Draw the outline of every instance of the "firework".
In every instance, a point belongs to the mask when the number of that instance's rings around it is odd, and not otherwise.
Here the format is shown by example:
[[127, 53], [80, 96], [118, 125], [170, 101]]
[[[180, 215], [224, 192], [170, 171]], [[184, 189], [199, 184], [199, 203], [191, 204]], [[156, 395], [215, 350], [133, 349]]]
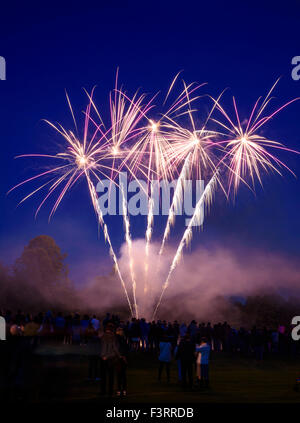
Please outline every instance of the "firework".
[[[111, 127], [109, 141], [111, 145], [110, 150], [112, 154], [113, 162], [113, 167], [115, 167], [117, 160], [121, 159], [118, 171], [125, 167], [133, 178], [137, 180], [136, 173], [139, 168], [139, 163], [137, 163], [137, 167], [133, 172], [126, 159], [129, 151], [128, 147], [128, 142], [139, 136], [142, 130], [138, 127], [139, 122], [145, 117], [147, 112], [151, 109], [151, 100], [145, 106], [143, 103], [145, 95], [136, 93], [131, 100], [117, 85], [117, 74], [115, 88], [114, 92], [110, 94], [110, 105]], [[123, 209], [123, 220], [125, 232], [125, 240], [128, 248], [130, 273], [132, 285], [132, 291], [135, 315], [138, 319], [138, 308], [136, 296], [136, 279], [134, 269], [134, 260], [132, 254], [132, 242], [130, 230], [130, 220], [127, 211], [127, 203], [123, 185], [121, 184], [120, 189], [122, 193]]]
[[[256, 132], [278, 113], [292, 103], [300, 99], [296, 98], [284, 104], [269, 115], [264, 115], [265, 110], [271, 99], [270, 96], [278, 81], [277, 80], [259, 107], [259, 98], [256, 102], [249, 117], [244, 128], [241, 122], [240, 115], [237, 108], [235, 99], [233, 98], [234, 107], [237, 124], [235, 125], [228, 115], [219, 103], [220, 97], [214, 101], [216, 109], [220, 111], [230, 125], [226, 124], [214, 119], [212, 119], [228, 132], [229, 140], [217, 142], [216, 145], [226, 152], [219, 162], [213, 176], [204, 191], [197, 204], [192, 217], [175, 253], [172, 263], [157, 304], [154, 310], [153, 318], [154, 318], [161, 303], [164, 293], [168, 286], [172, 274], [181, 259], [184, 247], [188, 245], [192, 238], [192, 227], [201, 222], [203, 204], [210, 204], [212, 200], [212, 195], [215, 190], [217, 182], [221, 182], [218, 175], [222, 164], [225, 164], [229, 174], [229, 191], [233, 184], [233, 187], [235, 195], [241, 180], [249, 186], [245, 180], [249, 173], [253, 186], [255, 174], [261, 184], [262, 184], [260, 169], [268, 170], [272, 170], [281, 175], [281, 173], [277, 166], [282, 167], [293, 173], [284, 163], [275, 156], [267, 151], [267, 147], [293, 152], [299, 154], [299, 152], [286, 148], [282, 143], [265, 138]], [[168, 236], [168, 228], [166, 228], [165, 235]], [[164, 244], [165, 237], [164, 235], [162, 248]], [[229, 160], [228, 164], [225, 162]]]
[[[54, 155], [29, 154], [17, 157], [28, 157], [49, 158], [63, 161], [67, 164], [60, 166], [54, 166], [49, 170], [28, 179], [13, 187], [11, 191], [25, 184], [49, 175], [53, 177], [48, 181], [37, 188], [21, 200], [22, 202], [49, 185], [48, 192], [36, 210], [36, 215], [51, 195], [55, 194], [58, 188], [61, 188], [49, 215], [49, 219], [52, 217], [68, 190], [82, 177], [86, 179], [91, 200], [99, 222], [103, 229], [104, 236], [109, 245], [110, 254], [112, 258], [129, 306], [130, 310], [133, 316], [133, 311], [125, 284], [119, 268], [118, 261], [111, 242], [107, 226], [104, 221], [102, 212], [99, 206], [97, 196], [91, 175], [99, 181], [101, 175], [107, 177], [109, 171], [111, 174], [117, 170], [107, 164], [110, 156], [109, 145], [106, 134], [102, 129], [103, 123], [96, 125], [91, 116], [91, 106], [95, 108], [91, 94], [90, 100], [85, 112], [85, 122], [82, 140], [71, 131], [68, 131], [60, 125], [55, 125], [49, 121], [45, 121], [58, 132], [64, 138], [67, 143], [65, 150]], [[96, 128], [89, 138], [89, 124], [91, 120], [94, 123]], [[67, 99], [74, 122], [75, 127], [77, 131], [77, 125], [68, 95]], [[112, 183], [114, 178], [110, 178]]]
[[[148, 269], [149, 249], [152, 236], [154, 219], [153, 212], [154, 203], [153, 198], [153, 179], [155, 175], [158, 180], [162, 179], [167, 181], [173, 178], [176, 167], [172, 158], [177, 155], [176, 150], [174, 147], [176, 138], [181, 127], [177, 124], [176, 119], [186, 114], [191, 112], [191, 105], [198, 97], [190, 98], [191, 94], [201, 87], [202, 85], [195, 86], [194, 84], [186, 85], [183, 80], [184, 89], [176, 99], [171, 106], [158, 122], [149, 119], [149, 125], [146, 129], [146, 133], [144, 138], [142, 137], [137, 148], [148, 149], [148, 155], [147, 174], [148, 180], [151, 180], [151, 188], [150, 197], [148, 203], [148, 213], [147, 226], [145, 234], [146, 243], [145, 250], [146, 259], [145, 262], [145, 281], [144, 292], [147, 293], [148, 289]], [[165, 99], [163, 104], [165, 104], [170, 94], [179, 75], [178, 73], [171, 84]], [[177, 203], [180, 189], [178, 188], [172, 204], [173, 206]], [[175, 219], [170, 218], [167, 223], [165, 233], [167, 234], [170, 222]], [[169, 217], [175, 214], [172, 205], [169, 212]], [[162, 252], [166, 238], [164, 237], [160, 255]], [[180, 181], [183, 177], [179, 177]]]
[[[183, 83], [184, 88], [168, 109], [156, 119], [149, 117], [156, 95], [147, 100], [145, 95], [136, 92], [131, 99], [118, 84], [118, 73], [115, 85], [109, 96], [110, 121], [107, 128], [93, 100], [93, 91], [88, 95], [89, 101], [84, 113], [83, 135], [79, 137], [76, 119], [68, 95], [67, 100], [74, 123], [75, 131], [67, 130], [60, 124], [47, 123], [61, 135], [65, 143], [62, 149], [54, 154], [28, 154], [17, 157], [33, 157], [52, 161], [50, 168], [16, 185], [11, 191], [26, 184], [39, 182], [38, 186], [23, 198], [20, 203], [39, 193], [46, 192], [36, 210], [35, 217], [44, 205], [53, 197], [54, 201], [49, 214], [49, 220], [53, 216], [68, 191], [83, 177], [87, 182], [88, 190], [97, 219], [103, 230], [104, 237], [109, 246], [109, 251], [126, 297], [131, 314], [138, 318], [139, 312], [136, 294], [137, 284], [132, 246], [132, 237], [124, 187], [121, 183], [124, 231], [125, 239], [128, 249], [133, 302], [132, 306], [127, 290], [102, 212], [98, 202], [95, 184], [107, 177], [113, 185], [122, 169], [126, 169], [132, 178], [139, 182], [138, 175], [143, 175], [147, 180], [148, 212], [145, 235], [145, 269], [144, 296], [150, 291], [148, 277], [150, 248], [154, 224], [154, 180], [160, 181], [173, 179], [175, 174], [179, 175], [176, 184], [159, 252], [161, 258], [175, 218], [176, 212], [183, 197], [184, 181], [189, 177], [196, 177], [200, 180], [204, 175], [209, 181], [196, 204], [193, 214], [178, 245], [153, 314], [154, 319], [173, 274], [182, 257], [184, 249], [191, 242], [194, 226], [199, 226], [203, 220], [203, 213], [210, 207], [217, 187], [221, 187], [227, 198], [232, 190], [235, 196], [241, 182], [254, 187], [256, 178], [262, 185], [262, 171], [273, 171], [281, 175], [283, 169], [293, 172], [280, 159], [268, 150], [294, 151], [277, 142], [260, 134], [263, 126], [282, 110], [299, 98], [293, 99], [269, 114], [265, 114], [271, 99], [271, 95], [278, 81], [272, 87], [265, 98], [256, 101], [248, 119], [242, 121], [235, 98], [233, 98], [234, 118], [230, 116], [221, 104], [221, 96], [213, 101], [213, 105], [203, 124], [197, 127], [194, 116], [197, 111], [191, 106], [199, 97], [194, 94], [202, 85]], [[164, 106], [172, 91], [179, 74], [178, 73], [172, 82], [165, 99]], [[219, 131], [208, 129], [211, 122], [218, 125]], [[216, 112], [222, 115], [219, 120], [212, 116]], [[224, 180], [228, 180], [228, 189], [224, 188]], [[144, 191], [144, 186], [140, 183], [140, 188]]]
[[[148, 118], [149, 111], [154, 107], [153, 102], [157, 95], [152, 98], [141, 112], [146, 120], [146, 125], [140, 128], [134, 143], [128, 153], [127, 157], [124, 161], [134, 174], [143, 169], [149, 185], [153, 179], [160, 180], [169, 180], [173, 178], [176, 171], [175, 163], [171, 158], [173, 152], [174, 136], [174, 126], [178, 118], [188, 113], [187, 109], [198, 97], [191, 98], [191, 95], [204, 84], [200, 85], [191, 84], [187, 86], [184, 83], [184, 88], [165, 113], [161, 114], [158, 120]], [[170, 95], [179, 74], [177, 74], [171, 84], [163, 104], [165, 104]]]
[[[199, 180], [205, 171], [215, 172], [216, 168], [213, 160], [211, 156], [211, 152], [214, 145], [213, 140], [219, 133], [207, 130], [206, 126], [215, 107], [213, 106], [204, 124], [199, 131], [196, 128], [190, 101], [187, 104], [188, 109], [189, 127], [179, 125], [175, 120], [168, 117], [168, 126], [172, 134], [172, 150], [170, 154], [170, 160], [176, 168], [184, 159], [184, 163], [178, 179], [170, 208], [162, 242], [160, 247], [159, 256], [163, 253], [165, 243], [170, 234], [171, 227], [175, 222], [175, 210], [182, 201], [183, 195], [183, 185], [185, 180], [194, 172]], [[185, 84], [184, 83], [187, 100], [190, 100], [190, 96]]]
[[[29, 154], [17, 156], [18, 158], [23, 157], [29, 157], [50, 159], [56, 163], [60, 161], [61, 165], [52, 165], [50, 169], [25, 180], [18, 184], [9, 191], [10, 192], [21, 186], [30, 182], [39, 180], [45, 176], [51, 178], [47, 182], [41, 185], [21, 200], [21, 203], [38, 192], [47, 187], [48, 192], [36, 210], [35, 217], [41, 209], [41, 208], [52, 195], [57, 194], [55, 202], [49, 214], [49, 219], [51, 219], [64, 197], [66, 193], [81, 177], [91, 173], [95, 176], [100, 175], [107, 175], [107, 171], [112, 169], [108, 164], [107, 143], [102, 143], [98, 135], [101, 127], [99, 125], [88, 140], [88, 130], [89, 118], [91, 106], [91, 101], [85, 110], [85, 122], [83, 138], [82, 139], [72, 131], [68, 131], [59, 124], [56, 125], [46, 120], [46, 122], [60, 134], [66, 142], [66, 145], [62, 151], [52, 155], [46, 154]], [[67, 98], [73, 118], [75, 119], [68, 96]], [[76, 129], [77, 127], [76, 120], [74, 120]]]
[[272, 149], [283, 150], [299, 154], [299, 153], [286, 147], [282, 143], [267, 138], [259, 134], [259, 130], [275, 116], [289, 105], [300, 99], [295, 98], [278, 108], [270, 114], [265, 114], [267, 107], [272, 99], [271, 95], [279, 80], [277, 80], [262, 102], [260, 97], [256, 102], [247, 120], [241, 120], [236, 101], [233, 96], [233, 104], [236, 122], [232, 119], [221, 105], [219, 101], [215, 101], [216, 108], [225, 119], [225, 123], [219, 120], [213, 119], [219, 126], [226, 130], [228, 139], [217, 144], [224, 146], [225, 155], [221, 160], [219, 164], [225, 164], [229, 170], [228, 194], [232, 187], [235, 195], [241, 182], [245, 183], [249, 186], [245, 180], [249, 174], [253, 188], [255, 184], [255, 176], [262, 186], [261, 169], [265, 171], [273, 171], [282, 176], [280, 168], [284, 168], [292, 173], [291, 169], [277, 157], [267, 150]]

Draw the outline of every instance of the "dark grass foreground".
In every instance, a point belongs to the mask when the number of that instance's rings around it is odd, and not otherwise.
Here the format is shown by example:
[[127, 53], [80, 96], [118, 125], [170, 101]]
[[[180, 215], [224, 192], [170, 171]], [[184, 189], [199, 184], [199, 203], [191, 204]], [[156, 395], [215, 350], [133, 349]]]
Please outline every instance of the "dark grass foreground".
[[[222, 403], [300, 403], [300, 393], [294, 390], [295, 382], [300, 373], [300, 358], [269, 358], [258, 364], [253, 358], [242, 358], [223, 353], [213, 353], [210, 365], [210, 372], [211, 388], [199, 392], [196, 387], [191, 391], [183, 391], [178, 381], [176, 360], [173, 360], [171, 370], [171, 381], [169, 385], [164, 379], [160, 384], [157, 379], [157, 370], [158, 364], [157, 357], [151, 353], [131, 353], [128, 371], [128, 392], [126, 397], [119, 399], [115, 398], [111, 400], [123, 403]], [[88, 381], [88, 362], [84, 346], [39, 346], [32, 360], [24, 393], [13, 393], [13, 400], [18, 399], [27, 403], [59, 403], [112, 402], [109, 398], [100, 396], [100, 382]], [[9, 391], [5, 388], [4, 396]]]

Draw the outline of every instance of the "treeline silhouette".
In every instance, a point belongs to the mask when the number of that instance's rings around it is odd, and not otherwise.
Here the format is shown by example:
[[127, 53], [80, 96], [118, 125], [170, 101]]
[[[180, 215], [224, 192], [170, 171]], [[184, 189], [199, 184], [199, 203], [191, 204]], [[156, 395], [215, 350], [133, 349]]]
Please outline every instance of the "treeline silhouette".
[[[112, 270], [110, 275], [96, 277], [93, 281], [79, 288], [75, 287], [69, 276], [69, 271], [66, 261], [67, 254], [63, 253], [52, 237], [44, 235], [40, 235], [31, 240], [25, 247], [21, 255], [10, 268], [0, 263], [0, 306], [1, 310], [14, 309], [20, 309], [27, 310], [32, 313], [48, 309], [59, 311], [96, 313], [110, 310], [128, 319], [128, 310], [120, 289], [117, 277]], [[173, 307], [177, 301], [184, 306], [184, 298], [166, 298], [160, 311], [160, 318], [168, 320], [181, 319], [191, 320], [195, 317], [199, 319], [216, 321], [221, 319], [233, 322], [233, 324], [249, 327], [253, 325], [271, 327], [277, 327], [279, 323], [289, 325], [293, 316], [300, 314], [300, 299], [295, 297], [285, 298], [276, 292], [264, 292], [260, 290], [244, 298], [231, 298], [220, 295], [211, 300], [210, 308], [211, 312], [208, 317], [207, 312], [201, 316], [201, 303], [197, 310], [190, 310], [183, 307]], [[195, 295], [194, 290], [190, 295]]]

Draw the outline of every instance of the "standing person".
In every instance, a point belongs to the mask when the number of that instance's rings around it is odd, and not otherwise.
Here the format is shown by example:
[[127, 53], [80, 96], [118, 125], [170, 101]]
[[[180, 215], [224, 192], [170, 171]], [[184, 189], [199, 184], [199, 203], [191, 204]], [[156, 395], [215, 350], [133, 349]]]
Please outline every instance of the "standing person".
[[36, 317], [32, 319], [27, 323], [25, 324], [24, 329], [24, 336], [28, 339], [30, 344], [34, 346], [36, 346], [37, 342], [37, 338], [38, 332], [40, 325], [39, 325]]
[[108, 393], [111, 397], [113, 395], [114, 381], [114, 374], [117, 360], [120, 356], [116, 336], [114, 332], [114, 325], [111, 323], [107, 323], [104, 333], [101, 338], [100, 348], [101, 366], [101, 391], [102, 395], [106, 395], [107, 385], [107, 379], [108, 381]]
[[8, 358], [7, 366], [8, 378], [8, 394], [10, 399], [13, 400], [26, 399], [29, 387], [32, 382], [32, 373], [33, 359], [32, 354], [33, 350], [31, 345], [27, 341], [23, 334], [21, 327], [20, 327], [15, 324], [10, 327], [10, 329], [7, 340]]
[[65, 318], [66, 325], [65, 323], [65, 334], [63, 342], [65, 344], [72, 344], [72, 320], [73, 318], [71, 314], [67, 315]]
[[279, 335], [279, 332], [275, 329], [274, 328], [271, 332], [271, 351], [275, 353], [278, 353]]
[[39, 329], [38, 330], [38, 335], [42, 337], [40, 338], [43, 339], [43, 342], [47, 342], [48, 341], [53, 337], [54, 331], [54, 330], [51, 319], [49, 317], [45, 317]]
[[161, 322], [158, 320], [155, 325], [154, 328], [154, 348], [157, 353], [159, 350], [159, 343], [161, 339], [163, 336], [163, 330], [161, 326]]
[[149, 325], [148, 341], [150, 350], [151, 351], [155, 350], [155, 339], [156, 325], [155, 321], [152, 321]]
[[123, 328], [119, 327], [116, 332], [117, 339], [119, 351], [119, 358], [117, 362], [116, 368], [117, 372], [117, 386], [118, 384], [117, 396], [127, 396], [127, 373], [128, 357], [129, 349], [124, 332]]
[[141, 331], [140, 326], [140, 322], [136, 318], [132, 318], [132, 319], [129, 330], [130, 330], [130, 335], [131, 347], [132, 351], [137, 351], [139, 350], [140, 342]]
[[189, 333], [187, 333], [182, 340], [181, 340], [177, 350], [176, 359], [180, 360], [181, 366], [181, 370], [182, 386], [185, 391], [187, 384], [187, 376], [188, 378], [188, 384], [190, 389], [192, 389], [193, 381], [193, 365], [195, 357], [194, 355], [195, 351], [195, 344], [191, 340]]
[[76, 313], [73, 319], [72, 320], [71, 332], [72, 334], [72, 344], [76, 345], [80, 345], [81, 341], [81, 334], [80, 319], [80, 315]]
[[149, 325], [143, 317], [140, 322], [141, 341], [142, 351], [146, 350], [147, 352], [148, 350], [149, 343], [148, 340], [148, 336], [150, 327]]
[[208, 388], [209, 386], [209, 371], [208, 373], [209, 365], [209, 360], [210, 352], [211, 348], [208, 342], [207, 338], [203, 337], [200, 342], [200, 344], [196, 345], [197, 361], [196, 359], [197, 367], [197, 379], [201, 387], [205, 387]]
[[185, 323], [182, 323], [179, 328], [179, 334], [182, 339], [186, 334], [187, 332], [187, 327]]
[[85, 344], [87, 343], [87, 339], [86, 338], [85, 333], [88, 328], [90, 323], [90, 319], [88, 315], [85, 314], [83, 317], [80, 322], [81, 340], [82, 343]]
[[96, 315], [93, 315], [92, 320], [91, 318], [91, 323], [96, 331], [99, 331], [100, 329], [100, 322], [98, 318], [97, 319]]
[[106, 313], [106, 316], [103, 321], [103, 326], [105, 330], [105, 326], [111, 321], [111, 318], [110, 313]]
[[196, 341], [197, 331], [198, 333], [198, 328], [197, 324], [195, 320], [194, 321], [193, 319], [188, 327], [188, 331], [190, 335], [192, 341], [194, 342]]
[[264, 348], [264, 338], [263, 333], [261, 329], [256, 329], [256, 327], [254, 327], [252, 331], [252, 337], [253, 341], [252, 341], [255, 354], [255, 357], [258, 363], [262, 361], [263, 360]]
[[98, 331], [96, 331], [91, 322], [85, 332], [85, 338], [87, 343], [88, 359], [89, 363], [88, 376], [88, 380], [93, 381], [99, 381], [99, 367], [100, 339], [98, 335]]
[[211, 322], [208, 322], [205, 329], [205, 333], [204, 337], [206, 338], [207, 342], [210, 346], [212, 346], [213, 330], [212, 325], [211, 327]]
[[178, 339], [177, 344], [174, 350], [174, 355], [176, 359], [177, 363], [178, 375], [178, 382], [180, 383], [182, 382], [181, 369], [181, 363], [180, 359], [179, 359], [177, 354], [180, 342], [180, 339]]
[[63, 342], [65, 332], [65, 328], [66, 322], [61, 312], [59, 312], [55, 318], [54, 321], [54, 327], [56, 335], [56, 339], [60, 342]]
[[165, 337], [161, 339], [163, 340], [159, 343], [159, 369], [158, 378], [159, 382], [161, 381], [161, 377], [164, 366], [166, 368], [167, 380], [168, 384], [170, 381], [170, 364], [172, 356], [171, 352], [172, 350], [172, 346], [167, 337]]

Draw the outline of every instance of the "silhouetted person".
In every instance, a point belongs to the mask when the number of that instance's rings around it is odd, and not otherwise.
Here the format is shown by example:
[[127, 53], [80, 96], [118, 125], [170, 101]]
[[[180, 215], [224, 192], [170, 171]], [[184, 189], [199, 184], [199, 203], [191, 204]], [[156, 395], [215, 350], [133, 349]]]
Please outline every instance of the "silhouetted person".
[[119, 351], [119, 358], [116, 365], [117, 375], [117, 384], [118, 388], [117, 392], [117, 396], [122, 396], [120, 395], [127, 396], [127, 374], [128, 356], [129, 350], [127, 342], [125, 337], [123, 328], [119, 327], [116, 332], [117, 339]]
[[31, 365], [31, 349], [28, 343], [23, 335], [20, 327], [16, 325], [12, 325], [10, 329], [10, 334], [7, 339], [8, 347], [8, 359], [9, 357], [8, 366], [8, 385], [10, 394], [12, 399], [19, 399], [20, 397], [24, 397], [26, 384], [29, 381]]
[[56, 339], [61, 342], [63, 342], [64, 337], [65, 333], [65, 328], [66, 322], [61, 312], [59, 312], [54, 320], [54, 327], [56, 334]]
[[165, 367], [166, 369], [167, 381], [169, 384], [170, 380], [170, 366], [172, 355], [171, 356], [172, 346], [170, 341], [166, 338], [168, 337], [164, 337], [159, 344], [159, 367], [158, 380], [161, 381], [162, 372]]
[[100, 356], [101, 358], [101, 393], [105, 396], [107, 389], [107, 379], [108, 381], [108, 393], [111, 397], [113, 394], [114, 378], [114, 374], [117, 360], [120, 357], [117, 340], [116, 336], [114, 332], [114, 326], [112, 323], [108, 323], [105, 328], [105, 331], [101, 338]]
[[139, 349], [140, 340], [141, 334], [141, 330], [139, 320], [132, 318], [132, 320], [129, 329], [131, 345], [131, 349], [134, 351], [138, 351]]
[[257, 327], [253, 327], [252, 332], [252, 343], [254, 350], [256, 360], [259, 362], [263, 360], [264, 346], [264, 338], [263, 331], [260, 329], [255, 328]]
[[88, 379], [91, 380], [95, 380], [95, 381], [99, 380], [99, 368], [98, 370], [99, 365], [100, 357], [99, 359], [100, 351], [100, 339], [98, 335], [98, 331], [94, 329], [94, 328], [91, 322], [85, 332], [85, 337], [87, 344], [89, 362]]
[[193, 383], [193, 365], [195, 358], [195, 344], [191, 340], [190, 335], [187, 333], [181, 341], [180, 341], [177, 352], [176, 359], [180, 360], [181, 364], [181, 369], [182, 385], [184, 389], [187, 387], [187, 377], [188, 379], [188, 385], [191, 390]]
[[209, 361], [210, 351], [211, 349], [209, 344], [207, 338], [203, 337], [200, 342], [200, 344], [196, 345], [197, 359], [196, 361], [197, 365], [197, 378], [199, 382], [201, 387], [208, 387], [209, 385]]

